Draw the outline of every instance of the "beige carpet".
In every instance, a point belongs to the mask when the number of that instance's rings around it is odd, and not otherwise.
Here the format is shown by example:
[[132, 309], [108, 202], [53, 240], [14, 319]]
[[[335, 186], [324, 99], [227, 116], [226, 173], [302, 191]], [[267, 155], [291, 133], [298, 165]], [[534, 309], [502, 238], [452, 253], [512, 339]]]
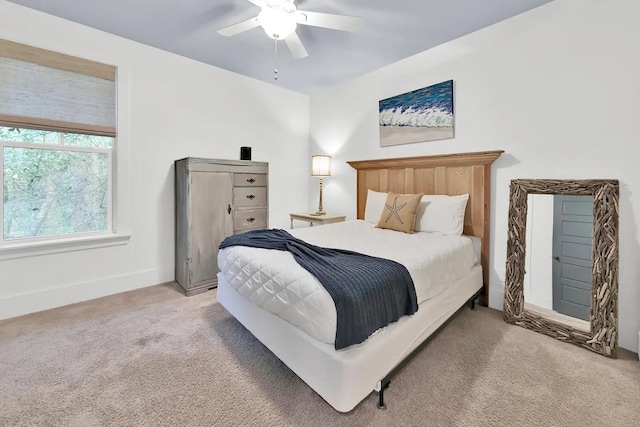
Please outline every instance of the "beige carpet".
[[215, 291], [185, 298], [174, 284], [152, 287], [0, 322], [0, 426], [37, 425], [86, 426], [369, 426], [640, 426], [640, 366], [634, 354], [623, 351], [620, 359], [612, 360], [503, 322], [500, 312], [488, 309], [464, 310], [394, 379], [386, 396], [388, 410], [376, 410], [374, 393], [348, 414], [337, 413], [256, 340], [215, 301]]

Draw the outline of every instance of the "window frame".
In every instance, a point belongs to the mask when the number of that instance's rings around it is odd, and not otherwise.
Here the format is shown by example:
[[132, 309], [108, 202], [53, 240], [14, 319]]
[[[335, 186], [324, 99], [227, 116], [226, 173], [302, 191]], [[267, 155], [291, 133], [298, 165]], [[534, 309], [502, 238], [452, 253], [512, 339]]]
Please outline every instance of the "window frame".
[[[108, 199], [107, 214], [107, 229], [103, 231], [73, 233], [6, 239], [4, 233], [0, 233], [0, 260], [35, 255], [39, 255], [123, 244], [126, 244], [130, 236], [116, 233], [116, 198], [114, 185], [116, 172], [114, 158], [116, 154], [116, 138], [113, 138], [112, 148], [102, 148], [67, 145], [58, 145], [34, 142], [15, 141], [0, 139], [0, 164], [4, 169], [4, 147], [11, 147], [55, 151], [78, 152], [106, 154], [108, 159], [107, 194]], [[0, 223], [4, 228], [4, 203], [0, 203]], [[4, 200], [4, 186], [0, 184], [0, 200]], [[3, 172], [0, 182], [4, 180]]]

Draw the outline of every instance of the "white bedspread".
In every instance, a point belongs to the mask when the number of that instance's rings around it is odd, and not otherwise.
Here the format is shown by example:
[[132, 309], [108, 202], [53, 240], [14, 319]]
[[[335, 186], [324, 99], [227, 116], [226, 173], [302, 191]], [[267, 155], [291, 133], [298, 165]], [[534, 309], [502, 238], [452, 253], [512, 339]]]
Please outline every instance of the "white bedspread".
[[[301, 329], [314, 338], [329, 344], [334, 344], [336, 327], [336, 310], [332, 298], [316, 278], [298, 264], [289, 252], [237, 246], [222, 249], [218, 255], [218, 264], [225, 281], [239, 293], [256, 305], [273, 313]], [[318, 246], [346, 249], [399, 262], [407, 268], [415, 284], [418, 303], [434, 297], [444, 290], [449, 284], [466, 275], [476, 262], [472, 241], [468, 236], [440, 236], [427, 233], [408, 234], [395, 231], [375, 228], [371, 223], [359, 220], [321, 226], [288, 230], [292, 235]]]

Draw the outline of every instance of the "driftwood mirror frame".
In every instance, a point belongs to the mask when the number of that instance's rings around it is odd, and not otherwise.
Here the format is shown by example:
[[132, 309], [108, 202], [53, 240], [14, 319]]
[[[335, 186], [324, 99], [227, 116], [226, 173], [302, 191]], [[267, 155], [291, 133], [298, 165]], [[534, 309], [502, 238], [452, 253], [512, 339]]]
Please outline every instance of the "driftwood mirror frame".
[[[613, 358], [617, 357], [618, 299], [619, 193], [619, 180], [561, 180], [519, 179], [511, 181], [510, 196], [505, 286], [504, 315], [505, 321], [588, 349], [594, 352]], [[529, 194], [572, 195], [593, 195], [592, 273], [593, 277], [591, 299], [590, 331], [586, 332], [542, 317], [525, 309], [524, 304], [524, 288], [526, 237], [527, 202]]]

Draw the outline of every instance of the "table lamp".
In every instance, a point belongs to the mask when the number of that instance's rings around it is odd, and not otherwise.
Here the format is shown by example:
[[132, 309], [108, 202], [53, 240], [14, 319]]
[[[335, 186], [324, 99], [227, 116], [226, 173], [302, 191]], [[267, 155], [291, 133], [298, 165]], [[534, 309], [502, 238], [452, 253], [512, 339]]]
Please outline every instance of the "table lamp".
[[319, 177], [319, 202], [318, 211], [311, 215], [325, 215], [326, 213], [323, 209], [322, 191], [323, 181], [323, 177], [327, 176], [331, 176], [331, 156], [323, 155], [313, 155], [312, 158], [311, 176], [315, 176]]

